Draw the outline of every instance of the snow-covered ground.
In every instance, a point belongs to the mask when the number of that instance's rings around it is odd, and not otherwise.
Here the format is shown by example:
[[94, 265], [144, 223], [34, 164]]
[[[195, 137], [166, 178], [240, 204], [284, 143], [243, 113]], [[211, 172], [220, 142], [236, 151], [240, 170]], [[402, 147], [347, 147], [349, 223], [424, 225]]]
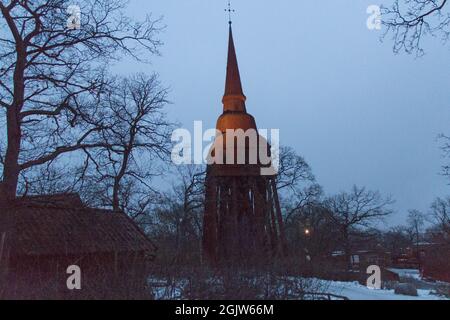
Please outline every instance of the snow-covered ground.
[[400, 278], [411, 278], [419, 280], [421, 280], [421, 278], [420, 271], [416, 269], [403, 269], [391, 268], [386, 269], [388, 270], [399, 275]]
[[[307, 291], [317, 292], [317, 298], [325, 297], [329, 294], [335, 295], [341, 297], [345, 297], [351, 300], [450, 300], [438, 295], [432, 293], [436, 290], [430, 289], [417, 289], [418, 296], [396, 295], [393, 290], [382, 289], [380, 290], [371, 289], [356, 282], [331, 281], [314, 278], [292, 278], [292, 280], [296, 280], [312, 285], [311, 289], [304, 288]], [[156, 279], [150, 281], [153, 285], [153, 291], [156, 300], [178, 300], [183, 299], [183, 291], [188, 282], [185, 280], [176, 281], [172, 286], [168, 286], [166, 282]], [[410, 274], [412, 278], [417, 278], [416, 272], [411, 270]], [[281, 283], [279, 288], [283, 291]], [[339, 297], [331, 297], [334, 299]]]
[[395, 294], [393, 290], [378, 290], [370, 289], [362, 285], [357, 282], [343, 282], [333, 281], [328, 283], [328, 292], [338, 295], [347, 297], [351, 300], [445, 300], [445, 298], [431, 294], [431, 290], [418, 290], [418, 297], [399, 295]]

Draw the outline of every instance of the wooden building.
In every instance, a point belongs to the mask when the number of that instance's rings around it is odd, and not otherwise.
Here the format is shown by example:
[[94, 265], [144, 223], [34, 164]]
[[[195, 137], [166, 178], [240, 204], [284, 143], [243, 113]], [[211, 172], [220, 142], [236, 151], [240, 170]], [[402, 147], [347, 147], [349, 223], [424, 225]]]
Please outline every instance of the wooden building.
[[275, 259], [286, 256], [286, 243], [284, 225], [276, 183], [276, 171], [272, 166], [271, 149], [267, 139], [258, 133], [255, 118], [247, 112], [246, 97], [243, 90], [230, 20], [229, 27], [228, 54], [223, 110], [217, 122], [216, 129], [220, 132], [211, 148], [205, 186], [205, 206], [203, 228], [203, 260], [213, 266], [226, 266], [253, 267], [272, 263]]
[[[150, 297], [146, 286], [149, 262], [153, 259], [156, 248], [134, 222], [125, 213], [87, 208], [77, 195], [60, 195], [49, 197], [38, 197], [22, 199], [9, 204], [0, 204], [0, 297], [4, 299], [145, 299]], [[71, 276], [67, 272], [68, 266], [79, 266], [81, 273], [81, 290], [68, 290], [67, 279]]]
[[421, 271], [423, 277], [427, 279], [442, 281], [450, 283], [450, 244], [440, 243], [420, 243], [418, 246]]

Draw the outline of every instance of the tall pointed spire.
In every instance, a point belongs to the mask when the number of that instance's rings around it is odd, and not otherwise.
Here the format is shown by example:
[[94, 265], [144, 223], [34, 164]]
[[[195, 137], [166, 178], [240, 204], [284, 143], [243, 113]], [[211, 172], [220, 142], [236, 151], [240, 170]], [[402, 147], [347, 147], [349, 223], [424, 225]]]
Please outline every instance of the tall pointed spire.
[[246, 112], [245, 108], [245, 104], [246, 98], [243, 92], [239, 69], [238, 64], [232, 31], [231, 20], [229, 26], [229, 38], [228, 53], [227, 70], [225, 90], [224, 99], [223, 97], [224, 109], [226, 111], [237, 111]]
[[243, 95], [243, 93], [238, 64], [235, 48], [232, 30], [231, 24], [230, 23], [229, 32], [229, 41], [228, 54], [227, 71], [226, 82], [225, 95]]

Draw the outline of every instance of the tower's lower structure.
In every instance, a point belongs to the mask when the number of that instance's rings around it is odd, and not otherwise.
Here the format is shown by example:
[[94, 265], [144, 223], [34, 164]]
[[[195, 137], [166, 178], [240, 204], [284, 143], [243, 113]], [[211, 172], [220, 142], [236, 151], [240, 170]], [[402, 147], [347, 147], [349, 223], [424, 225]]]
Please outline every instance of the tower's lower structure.
[[222, 263], [245, 264], [259, 264], [267, 262], [275, 257], [284, 253], [285, 242], [282, 216], [274, 176], [224, 175], [213, 167], [208, 167], [206, 183], [206, 200], [204, 220], [204, 236], [203, 241], [204, 259], [217, 266]]

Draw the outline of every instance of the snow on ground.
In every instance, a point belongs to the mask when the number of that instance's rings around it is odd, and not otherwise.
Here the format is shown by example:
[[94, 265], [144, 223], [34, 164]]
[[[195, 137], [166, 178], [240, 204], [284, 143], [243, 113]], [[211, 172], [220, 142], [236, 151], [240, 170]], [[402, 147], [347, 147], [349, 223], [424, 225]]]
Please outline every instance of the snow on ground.
[[386, 269], [388, 270], [399, 275], [400, 278], [411, 278], [419, 280], [421, 280], [421, 278], [420, 271], [416, 269], [403, 269], [391, 268]]
[[[356, 282], [331, 281], [314, 278], [302, 279], [305, 280], [311, 280], [315, 284], [314, 286], [321, 289], [317, 291], [318, 296], [329, 294], [333, 294], [338, 296], [345, 297], [351, 300], [450, 300], [444, 297], [433, 294], [433, 290], [423, 289], [418, 289], [418, 297], [394, 294], [394, 290], [383, 289], [379, 290], [371, 289]], [[164, 281], [152, 279], [153, 291], [157, 300], [163, 299], [178, 300], [183, 298], [183, 287], [187, 286], [187, 281], [180, 281], [171, 286], [170, 286]]]
[[328, 283], [328, 292], [338, 295], [347, 297], [351, 300], [445, 300], [445, 298], [431, 294], [431, 290], [418, 290], [418, 297], [409, 296], [401, 295], [396, 295], [393, 290], [377, 290], [371, 289], [356, 282], [343, 282], [333, 281]]

